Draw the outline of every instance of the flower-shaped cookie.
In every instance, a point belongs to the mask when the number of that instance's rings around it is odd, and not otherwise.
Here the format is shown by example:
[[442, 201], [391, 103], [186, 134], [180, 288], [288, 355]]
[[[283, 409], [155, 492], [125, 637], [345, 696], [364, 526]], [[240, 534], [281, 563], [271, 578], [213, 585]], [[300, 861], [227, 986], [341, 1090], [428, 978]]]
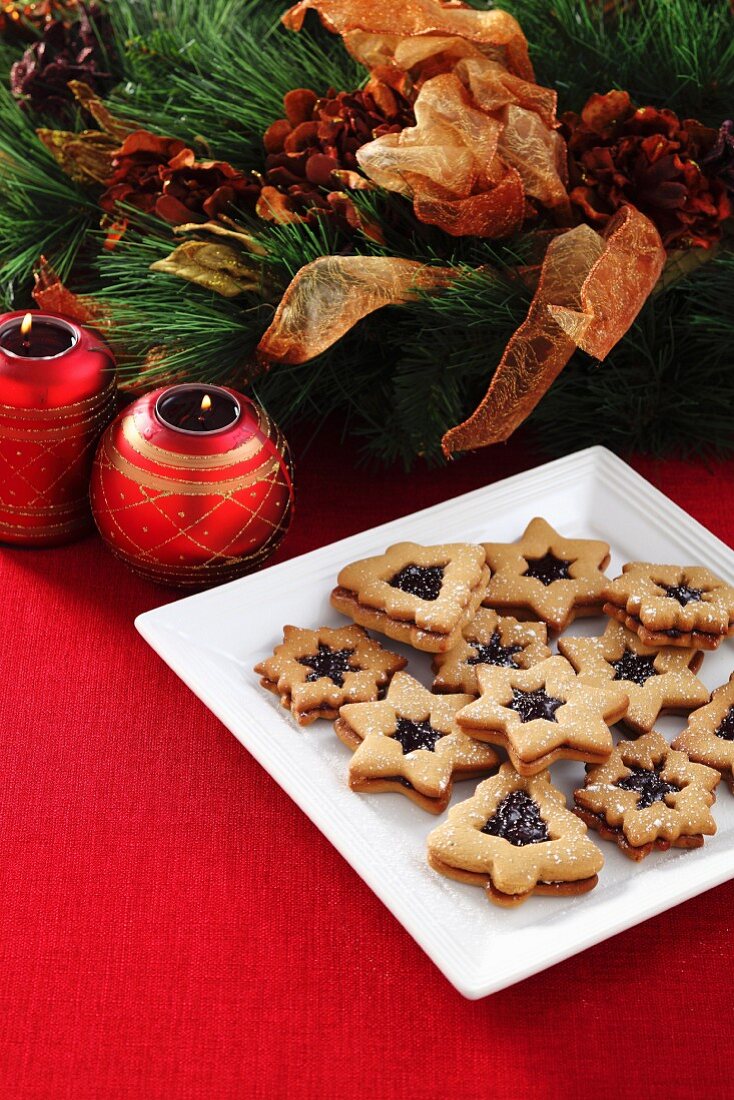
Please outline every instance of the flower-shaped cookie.
[[406, 541], [390, 547], [384, 554], [355, 562], [343, 568], [331, 597], [332, 605], [361, 625], [376, 629], [390, 637], [429, 652], [445, 652], [460, 640], [462, 627], [471, 621], [483, 598], [490, 577], [482, 546], [463, 543], [445, 544], [427, 547]]
[[672, 748], [686, 752], [691, 760], [715, 768], [726, 777], [734, 794], [734, 672], [728, 683], [714, 690], [710, 704], [700, 708], [690, 715], [687, 728], [673, 741]]
[[433, 690], [439, 692], [461, 692], [477, 695], [479, 691], [477, 677], [477, 668], [484, 664], [505, 667], [527, 668], [550, 656], [551, 652], [547, 645], [547, 629], [544, 623], [520, 622], [514, 618], [500, 616], [490, 608], [480, 608], [471, 622], [463, 628], [461, 640], [448, 653], [437, 655], [432, 662], [435, 675]]
[[560, 656], [553, 656], [526, 670], [481, 666], [477, 673], [482, 696], [460, 711], [457, 720], [460, 726], [475, 739], [505, 746], [516, 771], [525, 776], [537, 774], [558, 758], [570, 758], [598, 764], [607, 759], [613, 747], [609, 725], [617, 721], [627, 711], [628, 697], [621, 685], [611, 684], [592, 686], [580, 680], [567, 660]]
[[603, 571], [609, 560], [610, 552], [608, 544], [596, 540], [563, 538], [543, 518], [535, 518], [529, 523], [522, 538], [515, 544], [485, 543], [488, 564], [493, 573], [483, 602], [486, 606], [546, 622], [550, 630], [561, 631], [577, 616], [592, 614], [600, 610], [602, 605], [602, 592], [607, 581]]
[[685, 714], [708, 701], [709, 691], [695, 674], [703, 659], [702, 652], [668, 646], [660, 649], [645, 646], [636, 635], [616, 621], [610, 621], [601, 637], [564, 637], [558, 640], [559, 651], [570, 661], [582, 681], [594, 684], [601, 684], [612, 681], [619, 682], [629, 697], [628, 711], [621, 721], [638, 732], [650, 732], [661, 713], [668, 712]]
[[485, 773], [497, 764], [497, 755], [493, 750], [471, 739], [456, 724], [456, 712], [472, 698], [464, 695], [436, 696], [406, 673], [397, 673], [383, 702], [350, 704], [342, 707], [334, 729], [347, 746], [356, 750], [350, 765], [349, 779], [352, 790], [363, 792], [398, 791], [431, 813], [441, 813], [449, 802], [454, 778], [467, 778]]
[[433, 868], [450, 878], [484, 887], [490, 900], [505, 907], [520, 904], [532, 894], [566, 895], [587, 892], [597, 884], [597, 874], [604, 862], [602, 854], [587, 836], [585, 826], [566, 807], [563, 794], [552, 786], [548, 771], [524, 779], [508, 764], [503, 764], [497, 775], [480, 783], [473, 797], [451, 808], [447, 820], [432, 831], [428, 838], [428, 861]]
[[254, 671], [261, 676], [261, 685], [281, 698], [282, 705], [290, 710], [301, 725], [307, 725], [319, 718], [335, 719], [344, 702], [376, 700], [381, 697], [393, 674], [408, 663], [405, 659], [383, 648], [360, 627], [352, 626], [334, 629], [325, 627], [314, 630], [284, 626], [284, 642], [277, 646], [272, 656], [256, 665]]
[[623, 566], [623, 575], [608, 583], [604, 592], [604, 612], [636, 632], [645, 645], [670, 645], [690, 648], [715, 649], [734, 628], [734, 588], [718, 578], [708, 569], [700, 566], [657, 565], [644, 562], [632, 562]]
[[715, 800], [714, 790], [720, 779], [719, 772], [700, 764], [692, 763], [684, 752], [674, 750], [659, 733], [653, 731], [633, 742], [619, 742], [606, 764], [588, 770], [584, 787], [574, 792], [577, 814], [588, 826], [597, 830], [604, 839], [615, 841], [623, 852], [633, 860], [641, 860], [655, 848], [666, 850], [672, 846], [684, 848], [701, 847], [704, 835], [713, 835], [717, 829], [709, 809]]

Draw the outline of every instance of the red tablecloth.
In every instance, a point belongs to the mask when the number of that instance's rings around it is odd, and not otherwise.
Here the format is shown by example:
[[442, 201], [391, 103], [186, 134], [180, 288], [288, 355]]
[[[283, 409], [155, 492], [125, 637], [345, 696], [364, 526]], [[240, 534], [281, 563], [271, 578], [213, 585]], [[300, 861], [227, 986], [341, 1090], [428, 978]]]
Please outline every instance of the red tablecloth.
[[[702, 1097], [732, 1095], [733, 881], [493, 997], [474, 1003], [462, 999], [358, 877], [240, 745], [184, 687], [135, 633], [133, 617], [174, 597], [130, 575], [94, 537], [72, 547], [46, 552], [1, 551], [3, 769], [0, 910], [0, 1097], [63, 1100], [227, 1100], [231, 1098], [395, 1098]], [[298, 510], [283, 556], [296, 554], [534, 465], [539, 459], [520, 441], [437, 471], [365, 473], [332, 437], [298, 450]], [[734, 463], [641, 462], [635, 467], [723, 539], [734, 539]]]

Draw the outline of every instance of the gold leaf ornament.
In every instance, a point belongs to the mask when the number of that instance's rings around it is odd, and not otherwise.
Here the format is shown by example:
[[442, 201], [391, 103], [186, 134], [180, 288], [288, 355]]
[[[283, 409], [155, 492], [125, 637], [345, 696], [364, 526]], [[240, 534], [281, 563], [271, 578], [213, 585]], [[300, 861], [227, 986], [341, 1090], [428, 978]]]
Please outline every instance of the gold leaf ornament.
[[182, 243], [168, 256], [153, 263], [149, 270], [172, 275], [206, 288], [228, 298], [232, 298], [247, 291], [259, 291], [261, 284], [260, 273], [243, 262], [240, 252], [226, 243], [190, 240]]

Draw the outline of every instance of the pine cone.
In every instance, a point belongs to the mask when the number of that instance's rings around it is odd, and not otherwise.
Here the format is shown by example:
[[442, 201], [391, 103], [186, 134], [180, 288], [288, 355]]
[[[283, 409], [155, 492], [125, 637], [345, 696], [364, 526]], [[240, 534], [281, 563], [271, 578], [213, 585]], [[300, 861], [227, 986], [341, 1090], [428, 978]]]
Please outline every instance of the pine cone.
[[78, 6], [78, 0], [36, 0], [30, 3], [23, 0], [4, 0], [0, 5], [0, 38], [10, 41], [36, 41], [39, 32], [56, 20], [67, 19]]
[[364, 90], [349, 93], [330, 90], [321, 99], [309, 89], [297, 89], [287, 94], [284, 100], [286, 118], [276, 121], [263, 136], [267, 154], [262, 182], [263, 189], [257, 210], [267, 220], [312, 220], [316, 217], [328, 215], [343, 232], [349, 233], [361, 224], [356, 209], [342, 189], [370, 186], [359, 167], [355, 154], [363, 145], [387, 133], [396, 133], [416, 122], [410, 103], [398, 92], [373, 79]]
[[731, 200], [734, 201], [734, 121], [728, 120], [723, 122], [719, 130], [717, 139], [712, 149], [704, 158], [702, 163], [708, 175], [721, 181], [726, 189]]
[[635, 109], [627, 92], [611, 92], [606, 95], [592, 95], [580, 115], [564, 115], [563, 126], [569, 149], [570, 198], [584, 220], [601, 229], [621, 205], [632, 204], [656, 224], [666, 248], [708, 247], [721, 236], [721, 222], [732, 214], [732, 205], [723, 182], [701, 168], [703, 159], [714, 145], [716, 133], [694, 120], [680, 120], [671, 110], [648, 107]]
[[181, 140], [155, 135], [142, 129], [129, 135], [112, 159], [113, 171], [99, 203], [105, 211], [114, 215], [119, 204], [126, 204], [148, 213], [154, 213], [172, 224], [207, 221], [234, 212], [233, 208], [253, 210], [259, 191], [257, 182], [225, 162], [198, 162], [193, 151]]
[[40, 40], [26, 50], [22, 58], [12, 66], [10, 80], [11, 93], [21, 101], [21, 108], [67, 120], [72, 114], [73, 97], [68, 88], [68, 82], [73, 80], [82, 81], [103, 95], [113, 83], [111, 75], [106, 69], [106, 53], [111, 53], [113, 46], [112, 29], [108, 18], [97, 5], [81, 5], [79, 19], [73, 22], [53, 21], [46, 24]]

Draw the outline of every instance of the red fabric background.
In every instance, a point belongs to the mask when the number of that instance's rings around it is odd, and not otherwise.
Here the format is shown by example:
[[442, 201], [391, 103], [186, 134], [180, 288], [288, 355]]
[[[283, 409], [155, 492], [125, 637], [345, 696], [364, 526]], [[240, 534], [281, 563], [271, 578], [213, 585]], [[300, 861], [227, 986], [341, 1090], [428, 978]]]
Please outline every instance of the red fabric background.
[[[733, 881], [489, 999], [472, 1003], [461, 998], [327, 842], [236, 741], [176, 679], [133, 630], [134, 616], [173, 597], [130, 575], [94, 537], [61, 551], [0, 551], [3, 602], [0, 911], [0, 1095], [6, 1100], [121, 1098], [132, 1100], [349, 1097], [508, 1098], [731, 1095]], [[365, 473], [335, 439], [326, 437], [298, 456], [298, 516], [281, 556], [291, 556], [531, 466], [539, 460], [521, 440], [438, 471]], [[724, 540], [734, 539], [734, 465], [644, 461], [635, 467]]]

